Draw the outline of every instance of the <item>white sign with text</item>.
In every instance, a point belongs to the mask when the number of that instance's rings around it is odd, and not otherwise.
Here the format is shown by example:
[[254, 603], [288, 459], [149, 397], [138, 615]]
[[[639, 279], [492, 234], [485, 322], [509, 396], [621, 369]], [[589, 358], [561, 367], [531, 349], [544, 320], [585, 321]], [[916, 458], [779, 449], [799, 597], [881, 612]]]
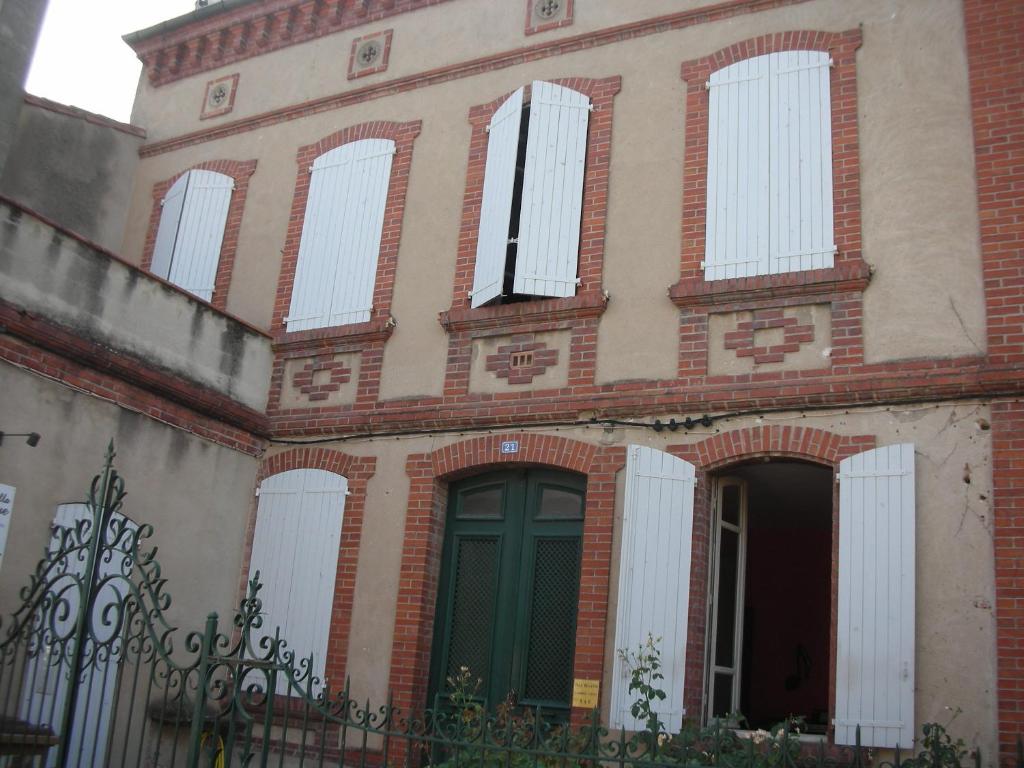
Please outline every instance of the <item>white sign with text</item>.
[[0, 567], [2, 565], [3, 556], [5, 551], [13, 508], [16, 487], [10, 485], [0, 484]]

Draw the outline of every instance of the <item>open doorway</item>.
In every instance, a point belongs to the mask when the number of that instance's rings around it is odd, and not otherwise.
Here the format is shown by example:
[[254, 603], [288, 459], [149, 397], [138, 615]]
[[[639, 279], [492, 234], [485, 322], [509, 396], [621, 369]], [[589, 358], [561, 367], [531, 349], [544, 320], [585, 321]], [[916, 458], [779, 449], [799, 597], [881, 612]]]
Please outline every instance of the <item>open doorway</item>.
[[709, 653], [707, 689], [709, 719], [742, 714], [747, 728], [767, 728], [789, 717], [802, 717], [809, 733], [826, 733], [829, 704], [833, 498], [831, 469], [790, 460], [735, 466], [714, 480]]

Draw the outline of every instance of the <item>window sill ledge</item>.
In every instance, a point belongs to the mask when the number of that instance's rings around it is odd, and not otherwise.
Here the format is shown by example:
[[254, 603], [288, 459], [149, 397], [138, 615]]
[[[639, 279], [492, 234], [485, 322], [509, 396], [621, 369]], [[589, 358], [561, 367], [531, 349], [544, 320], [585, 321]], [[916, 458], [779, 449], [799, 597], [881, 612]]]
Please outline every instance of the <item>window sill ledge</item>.
[[385, 341], [392, 333], [396, 323], [392, 317], [380, 317], [366, 322], [348, 325], [319, 328], [292, 332], [282, 331], [275, 333], [272, 346], [277, 351], [306, 348], [322, 343], [366, 344], [373, 342]]
[[604, 312], [609, 298], [603, 293], [596, 290], [567, 298], [559, 298], [529, 301], [473, 309], [467, 308], [452, 308], [439, 314], [439, 322], [447, 332], [480, 331], [498, 328], [511, 331], [530, 330], [530, 326], [540, 323], [598, 317]]
[[868, 265], [859, 258], [848, 263], [838, 265], [834, 268], [710, 281], [706, 281], [701, 277], [681, 280], [669, 288], [669, 298], [678, 308], [714, 306], [725, 304], [739, 304], [770, 299], [796, 297], [823, 297], [854, 292], [863, 292], [870, 281], [871, 273]]

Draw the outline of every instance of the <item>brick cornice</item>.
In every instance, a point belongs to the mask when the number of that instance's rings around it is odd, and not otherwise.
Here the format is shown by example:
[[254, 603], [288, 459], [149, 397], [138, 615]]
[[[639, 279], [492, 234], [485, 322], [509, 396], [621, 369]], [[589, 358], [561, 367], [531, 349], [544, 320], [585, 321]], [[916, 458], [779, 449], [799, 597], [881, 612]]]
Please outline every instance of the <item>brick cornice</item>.
[[443, 3], [447, 0], [301, 0], [264, 0], [264, 2], [246, 4], [225, 12], [203, 15], [193, 20], [184, 19], [178, 24], [171, 22], [124, 36], [141, 61], [151, 84], [159, 86], [236, 62], [413, 11]]
[[522, 47], [402, 77], [265, 112], [246, 118], [144, 145], [139, 152], [143, 158], [301, 118], [392, 95], [543, 59], [726, 19], [741, 15], [809, 2], [809, 0], [728, 0], [697, 8]]
[[0, 299], [0, 324], [6, 332], [36, 346], [91, 369], [114, 377], [199, 413], [260, 437], [265, 437], [268, 430], [268, 423], [265, 415], [206, 387], [156, 367], [153, 361], [143, 360], [86, 338], [70, 329], [18, 308]]

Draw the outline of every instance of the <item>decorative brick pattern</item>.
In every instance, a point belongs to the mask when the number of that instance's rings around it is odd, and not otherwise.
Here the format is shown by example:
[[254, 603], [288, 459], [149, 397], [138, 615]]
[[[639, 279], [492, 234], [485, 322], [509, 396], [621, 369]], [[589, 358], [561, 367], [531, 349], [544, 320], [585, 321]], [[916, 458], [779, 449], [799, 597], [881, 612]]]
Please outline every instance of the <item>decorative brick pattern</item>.
[[571, 25], [574, 18], [574, 0], [527, 0], [525, 34], [529, 35]]
[[293, 374], [292, 384], [311, 401], [326, 400], [329, 394], [340, 390], [342, 385], [349, 381], [353, 370], [347, 366], [344, 360], [337, 359], [332, 355], [321, 355], [314, 357], [304, 366]]
[[[786, 316], [781, 308], [754, 310], [752, 320], [738, 322], [736, 330], [725, 334], [724, 348], [735, 350], [737, 357], [752, 357], [755, 363], [784, 362], [787, 353], [798, 351], [802, 345], [814, 340], [814, 325], [800, 325], [798, 317]], [[782, 330], [782, 343], [766, 344], [759, 343], [764, 337], [764, 331]]]
[[[314, 447], [303, 447], [276, 453], [265, 458], [260, 467], [256, 487], [266, 478], [293, 469], [321, 469], [343, 476], [349, 481], [341, 533], [333, 605], [325, 670], [327, 679], [339, 689], [346, 679], [348, 649], [362, 529], [366, 508], [366, 491], [368, 482], [375, 473], [376, 457], [357, 457], [333, 449]], [[244, 594], [251, 558], [257, 506], [254, 501], [249, 517], [239, 593]]]
[[[250, 178], [256, 169], [257, 160], [243, 161], [217, 160], [204, 162], [183, 170], [170, 178], [155, 185], [152, 192], [153, 201], [142, 260], [142, 269], [150, 270], [162, 208], [162, 201], [173, 184], [188, 170], [210, 170], [230, 176], [235, 182], [228, 211], [212, 296], [209, 304], [223, 311], [226, 307], [228, 293], [235, 261], [241, 224]], [[193, 296], [198, 302], [203, 300]]]
[[546, 369], [558, 363], [558, 350], [546, 348], [545, 343], [533, 341], [531, 336], [526, 339], [498, 347], [497, 353], [487, 357], [486, 370], [493, 373], [497, 378], [506, 379], [509, 384], [531, 384], [535, 376], [543, 374]]
[[[987, 349], [990, 370], [1016, 371], [1018, 376], [1024, 359], [1024, 5], [1013, 0], [965, 0], [964, 9], [974, 136], [983, 277], [987, 312]], [[1021, 587], [1021, 563], [1024, 558], [1024, 528], [1024, 405], [1019, 401], [993, 403], [992, 412], [995, 554], [999, 740], [1002, 764], [1010, 764], [1015, 754], [1015, 740], [1024, 727], [1024, 619], [1024, 591]]]
[[[496, 434], [455, 443], [430, 453], [409, 455], [406, 466], [410, 480], [409, 505], [407, 513], [389, 684], [396, 707], [421, 708], [426, 702], [431, 645], [446, 512], [448, 480], [515, 464], [547, 466], [587, 475], [586, 501], [576, 642], [573, 677], [601, 679], [603, 671], [616, 474], [625, 464], [625, 448], [617, 447], [606, 448], [554, 436], [525, 433]], [[501, 454], [501, 441], [519, 440], [519, 454]], [[582, 722], [588, 711], [572, 709], [573, 722]]]
[[[796, 459], [830, 467], [835, 472], [844, 458], [876, 447], [876, 439], [873, 435], [844, 436], [813, 428], [781, 426], [763, 426], [730, 431], [712, 436], [694, 444], [668, 447], [667, 451], [694, 464], [697, 470], [691, 561], [689, 614], [687, 638], [685, 707], [688, 713], [701, 713], [704, 700], [704, 681], [710, 570], [710, 534], [712, 522], [712, 475], [723, 468], [757, 458]], [[830, 650], [830, 711], [834, 711], [835, 650], [835, 628], [837, 624], [838, 569], [838, 495], [833, 500], [833, 537], [831, 603], [832, 646]]]
[[273, 0], [254, 6], [243, 6], [144, 40], [130, 43], [142, 61], [149, 83], [159, 86], [232, 63], [401, 14], [442, 3], [446, 0], [309, 0]]
[[385, 71], [387, 69], [393, 33], [392, 28], [385, 31], [359, 37], [353, 40], [350, 53], [347, 76], [349, 80]]
[[230, 113], [233, 109], [240, 76], [238, 73], [207, 82], [203, 103], [199, 119], [206, 119]]

